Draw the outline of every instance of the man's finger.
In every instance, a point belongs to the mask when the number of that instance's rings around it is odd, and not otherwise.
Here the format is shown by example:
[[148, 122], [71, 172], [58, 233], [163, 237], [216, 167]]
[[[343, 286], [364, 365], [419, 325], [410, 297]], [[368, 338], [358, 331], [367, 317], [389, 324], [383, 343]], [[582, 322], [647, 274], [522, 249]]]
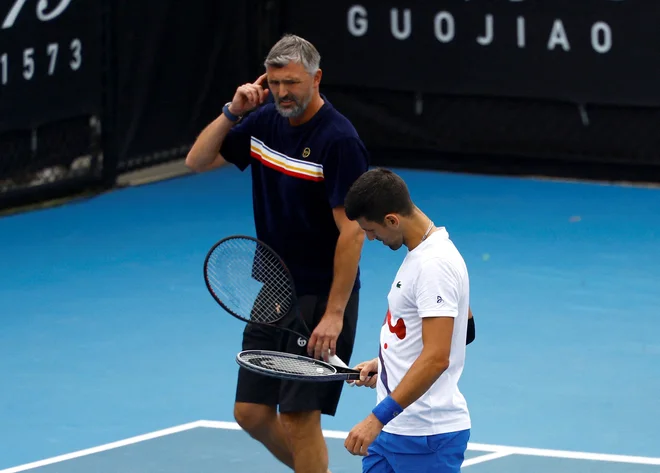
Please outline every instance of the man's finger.
[[348, 451], [352, 453], [353, 443], [354, 445], [354, 440], [355, 440], [353, 435], [351, 431], [347, 437], [345, 441], [345, 445], [344, 445], [347, 450]]
[[250, 88], [246, 87], [243, 92], [246, 98], [246, 100], [251, 106], [254, 102], [254, 99], [253, 92]]
[[261, 104], [263, 100], [262, 98], [263, 96], [263, 92], [260, 88], [254, 87], [252, 87], [252, 91], [254, 98], [255, 104]]
[[361, 450], [362, 451], [361, 455], [363, 456], [367, 456], [368, 455], [368, 451], [369, 445], [368, 445], [365, 443], [367, 442], [363, 443]]
[[322, 346], [322, 352], [323, 360], [327, 362], [329, 358], [330, 354], [331, 347], [330, 346], [329, 340], [326, 338], [323, 343]]
[[355, 445], [354, 450], [356, 455], [363, 455], [364, 442], [363, 441], [361, 438], [358, 438]]
[[264, 73], [258, 78], [257, 79], [254, 83], [254, 85], [262, 85], [263, 81], [267, 78], [267, 73]]
[[362, 381], [367, 381], [367, 380], [369, 377], [370, 368], [369, 364], [366, 364], [361, 367], [361, 369], [360, 376]]
[[320, 348], [320, 341], [318, 336], [316, 336], [313, 343], [310, 343], [311, 352], [310, 354], [313, 358], [318, 359], [318, 356]]
[[253, 94], [255, 98], [255, 102], [256, 104], [260, 104], [262, 101], [262, 96], [263, 92], [260, 88], [256, 87], [253, 86], [252, 89]]
[[356, 455], [356, 450], [358, 446], [359, 439], [354, 436], [353, 436], [348, 443], [347, 448], [348, 450], [351, 454]]
[[315, 358], [318, 359], [324, 359], [323, 346], [322, 336], [321, 338], [320, 336], [319, 339], [316, 344], [315, 347]]
[[316, 333], [314, 332], [313, 332], [308, 342], [307, 347], [307, 352], [309, 356], [313, 356], [318, 337]]
[[356, 455], [362, 455], [363, 442], [361, 438], [359, 439], [358, 439], [354, 448], [354, 451]]

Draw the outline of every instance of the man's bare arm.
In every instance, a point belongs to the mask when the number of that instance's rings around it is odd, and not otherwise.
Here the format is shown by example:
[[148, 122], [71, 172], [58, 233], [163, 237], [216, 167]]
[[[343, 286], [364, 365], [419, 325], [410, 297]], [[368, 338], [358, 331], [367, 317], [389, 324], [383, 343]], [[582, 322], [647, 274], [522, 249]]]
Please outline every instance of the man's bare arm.
[[223, 166], [227, 162], [218, 151], [220, 149], [225, 138], [233, 126], [235, 124], [222, 113], [202, 131], [193, 145], [188, 154], [185, 161], [186, 166], [197, 172], [203, 172]]
[[423, 347], [421, 353], [390, 396], [404, 409], [421, 397], [436, 381], [449, 366], [451, 343], [454, 324], [454, 317], [427, 317], [422, 320], [422, 333]]
[[318, 358], [328, 359], [328, 355], [336, 355], [336, 348], [337, 340], [342, 330], [344, 313], [354, 286], [364, 240], [364, 233], [357, 223], [348, 220], [342, 207], [333, 209], [334, 218], [340, 233], [335, 249], [333, 279], [324, 315], [313, 331], [308, 344], [308, 355]]
[[363, 231], [357, 222], [351, 221], [347, 218], [343, 207], [333, 208], [333, 216], [340, 233], [335, 250], [333, 280], [329, 295], [326, 313], [342, 316], [351, 294], [356, 278], [365, 236]]
[[[201, 172], [220, 167], [227, 162], [219, 152], [225, 138], [235, 123], [228, 118], [222, 113], [202, 131], [193, 145], [186, 158], [185, 164], [194, 171]], [[229, 106], [229, 112], [234, 115], [241, 116], [263, 104], [270, 92], [262, 86], [266, 78], [266, 74], [262, 74], [254, 83], [243, 85], [237, 88], [236, 92]]]

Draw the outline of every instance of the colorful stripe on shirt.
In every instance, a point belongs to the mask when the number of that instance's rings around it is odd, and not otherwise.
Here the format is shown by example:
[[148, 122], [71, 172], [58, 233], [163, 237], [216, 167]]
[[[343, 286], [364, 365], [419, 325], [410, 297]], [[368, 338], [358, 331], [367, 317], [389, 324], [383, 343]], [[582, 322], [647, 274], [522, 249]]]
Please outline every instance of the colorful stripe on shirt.
[[264, 165], [287, 175], [308, 180], [317, 181], [322, 181], [324, 178], [322, 165], [295, 159], [287, 156], [268, 147], [261, 141], [254, 137], [251, 137], [251, 156], [259, 161]]

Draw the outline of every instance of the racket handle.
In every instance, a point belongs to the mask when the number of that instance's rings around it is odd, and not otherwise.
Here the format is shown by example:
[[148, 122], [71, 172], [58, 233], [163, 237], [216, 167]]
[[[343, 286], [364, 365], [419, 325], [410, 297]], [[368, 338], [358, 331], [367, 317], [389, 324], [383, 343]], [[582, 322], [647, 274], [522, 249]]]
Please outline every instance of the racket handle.
[[[348, 367], [339, 357], [335, 355], [330, 355], [328, 361], [330, 364], [344, 368], [348, 368]], [[347, 382], [352, 388], [355, 384], [355, 381], [347, 381]]]
[[[329, 357], [328, 362], [333, 365], [342, 367], [343, 368], [349, 368], [340, 358], [335, 355], [333, 355]], [[355, 381], [347, 381], [347, 382], [352, 388], [355, 384]], [[370, 372], [368, 376], [372, 376], [377, 375], [377, 372]]]

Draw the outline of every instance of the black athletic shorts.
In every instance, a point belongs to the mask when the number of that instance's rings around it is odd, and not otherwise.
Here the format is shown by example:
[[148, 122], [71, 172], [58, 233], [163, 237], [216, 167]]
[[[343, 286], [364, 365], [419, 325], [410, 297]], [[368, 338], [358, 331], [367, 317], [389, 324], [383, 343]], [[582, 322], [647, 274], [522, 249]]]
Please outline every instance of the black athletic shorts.
[[[341, 381], [320, 383], [283, 380], [258, 374], [239, 367], [236, 402], [254, 403], [279, 407], [279, 412], [301, 412], [319, 410], [323, 413], [334, 417], [345, 382]], [[253, 324], [247, 324], [243, 335], [242, 350], [259, 349], [281, 351], [307, 356], [307, 346], [301, 347], [295, 334]], [[343, 327], [337, 342], [336, 353], [349, 367], [354, 345], [358, 315], [359, 292], [354, 290], [345, 309]], [[325, 313], [327, 298], [309, 295], [299, 297], [299, 309], [311, 333]], [[292, 328], [304, 334], [304, 329]]]

